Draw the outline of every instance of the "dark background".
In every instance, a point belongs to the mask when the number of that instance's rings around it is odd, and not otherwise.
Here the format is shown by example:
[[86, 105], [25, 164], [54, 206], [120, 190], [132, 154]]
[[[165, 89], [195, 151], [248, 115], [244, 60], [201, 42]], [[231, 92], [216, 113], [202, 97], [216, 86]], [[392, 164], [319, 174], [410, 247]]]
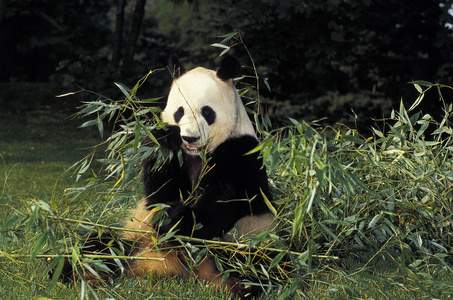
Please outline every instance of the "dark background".
[[[371, 119], [390, 115], [391, 108], [398, 108], [401, 98], [408, 107], [417, 97], [417, 91], [408, 82], [415, 80], [424, 80], [436, 83], [452, 84], [453, 71], [452, 16], [448, 13], [453, 1], [431, 0], [278, 0], [221, 1], [205, 0], [182, 1], [122, 0], [0, 0], [0, 110], [19, 112], [41, 106], [45, 107], [61, 105], [73, 108], [73, 103], [55, 99], [54, 95], [77, 89], [76, 85], [114, 98], [120, 96], [113, 82], [118, 81], [132, 87], [137, 81], [151, 70], [165, 67], [170, 54], [177, 54], [188, 69], [196, 65], [214, 68], [218, 65], [218, 56], [222, 49], [210, 46], [223, 40], [217, 36], [235, 31], [240, 33], [254, 60], [261, 77], [270, 79], [271, 93], [262, 88], [262, 96], [272, 120], [278, 127], [289, 116], [307, 121], [327, 117], [323, 125], [343, 123], [366, 132], [373, 123]], [[171, 80], [167, 72], [150, 77], [141, 91], [144, 96], [157, 97], [166, 94]], [[442, 113], [438, 95], [435, 91], [426, 96], [421, 105], [423, 112], [437, 116]], [[230, 53], [238, 56], [244, 65], [251, 66], [251, 62], [244, 47], [232, 47]], [[452, 102], [448, 90], [445, 89], [445, 101]]]

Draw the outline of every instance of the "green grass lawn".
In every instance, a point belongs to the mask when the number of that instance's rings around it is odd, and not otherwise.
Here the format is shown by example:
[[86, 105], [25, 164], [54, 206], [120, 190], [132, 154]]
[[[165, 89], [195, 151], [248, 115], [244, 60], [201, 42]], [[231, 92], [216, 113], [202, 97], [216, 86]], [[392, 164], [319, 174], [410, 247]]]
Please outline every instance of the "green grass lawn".
[[[102, 287], [92, 287], [79, 283], [66, 285], [59, 282], [49, 290], [49, 279], [45, 271], [47, 266], [43, 258], [7, 257], [8, 254], [30, 255], [40, 238], [39, 231], [26, 224], [33, 208], [42, 201], [48, 204], [53, 213], [108, 225], [116, 224], [121, 221], [128, 207], [132, 207], [133, 203], [118, 203], [101, 187], [82, 195], [74, 201], [65, 193], [65, 189], [84, 185], [83, 178], [79, 183], [69, 174], [64, 174], [65, 170], [88, 154], [90, 147], [100, 142], [97, 131], [77, 128], [83, 121], [68, 118], [72, 111], [42, 107], [18, 113], [0, 112], [0, 232], [3, 242], [0, 246], [3, 255], [0, 259], [0, 299], [105, 299], [231, 299], [230, 295], [207, 288], [206, 283], [176, 278], [133, 278], [121, 277]], [[451, 295], [440, 292], [445, 288], [452, 289], [453, 276], [450, 268], [446, 266], [426, 266], [429, 273], [423, 274], [423, 269], [412, 278], [407, 277], [395, 263], [398, 259], [397, 255], [386, 252], [371, 259], [374, 251], [368, 252], [339, 252], [340, 259], [335, 261], [314, 261], [313, 273], [305, 277], [305, 285], [292, 298], [327, 299], [452, 299]], [[49, 223], [49, 227], [55, 226], [56, 240], [60, 241], [73, 236], [69, 234], [87, 228], [77, 227], [72, 223]], [[259, 299], [278, 299], [279, 290], [275, 288], [269, 294], [263, 293]], [[54, 245], [45, 244], [38, 254], [53, 254]], [[57, 244], [54, 249], [64, 249], [69, 244]], [[282, 278], [280, 283], [283, 287], [291, 283]], [[18, 219], [14, 222], [9, 222], [14, 215]], [[43, 226], [38, 219], [36, 226]], [[357, 273], [365, 273], [363, 277]], [[138, 199], [141, 193], [137, 192]]]

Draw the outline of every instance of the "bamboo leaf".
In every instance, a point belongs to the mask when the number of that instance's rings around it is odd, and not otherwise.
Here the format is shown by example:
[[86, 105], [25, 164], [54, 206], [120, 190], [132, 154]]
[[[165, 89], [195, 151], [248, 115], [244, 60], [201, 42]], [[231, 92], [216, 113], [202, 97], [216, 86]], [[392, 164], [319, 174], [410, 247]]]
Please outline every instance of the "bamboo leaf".
[[344, 134], [343, 139], [354, 143], [359, 144], [361, 145], [365, 143], [365, 141], [364, 140], [359, 138], [355, 136], [349, 135], [345, 135]]
[[64, 257], [59, 257], [55, 258], [47, 268], [45, 272], [45, 273], [49, 273], [49, 271], [53, 269], [52, 277], [48, 287], [49, 292], [55, 286], [59, 279], [63, 269], [65, 262], [65, 261]]
[[114, 84], [115, 84], [126, 97], [126, 99], [131, 100], [132, 100], [132, 97], [130, 93], [132, 91], [124, 85], [125, 84], [115, 82]]
[[426, 87], [430, 87], [434, 85], [433, 83], [426, 81], [422, 80], [419, 80], [410, 82], [408, 83], [412, 84]]
[[211, 44], [211, 46], [216, 47], [227, 49], [229, 49], [229, 47], [225, 45], [218, 43], [213, 43], [215, 44]]
[[375, 215], [371, 221], [370, 222], [368, 226], [368, 228], [370, 228], [374, 227], [377, 222], [379, 221], [382, 216], [382, 214], [380, 213], [376, 215]]
[[48, 235], [47, 231], [44, 231], [40, 236], [35, 244], [33, 249], [31, 253], [30, 261], [34, 259], [36, 256], [41, 250], [45, 244], [47, 240]]
[[224, 270], [223, 265], [221, 264], [217, 254], [215, 256], [214, 254], [214, 259], [217, 269], [221, 272], [225, 271]]
[[278, 265], [278, 264], [282, 259], [285, 255], [287, 253], [283, 252], [281, 252], [275, 256], [271, 262], [269, 266], [269, 269], [271, 269], [277, 265]]

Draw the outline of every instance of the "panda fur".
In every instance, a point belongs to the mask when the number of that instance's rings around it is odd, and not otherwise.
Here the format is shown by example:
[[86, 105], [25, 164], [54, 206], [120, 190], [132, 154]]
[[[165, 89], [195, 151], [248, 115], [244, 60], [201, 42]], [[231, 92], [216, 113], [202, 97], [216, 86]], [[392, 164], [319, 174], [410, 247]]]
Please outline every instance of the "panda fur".
[[[173, 250], [156, 250], [156, 236], [165, 234], [171, 229], [181, 235], [190, 236], [202, 239], [212, 239], [219, 238], [225, 241], [233, 241], [266, 231], [274, 229], [274, 217], [266, 204], [263, 194], [271, 200], [266, 172], [258, 153], [246, 154], [260, 143], [236, 89], [233, 84], [233, 77], [240, 75], [240, 65], [237, 59], [227, 56], [217, 72], [201, 67], [185, 72], [174, 60], [170, 65], [176, 75], [169, 93], [166, 106], [160, 117], [167, 125], [167, 130], [154, 130], [153, 135], [157, 138], [159, 146], [147, 140], [148, 147], [160, 147], [173, 154], [165, 164], [156, 168], [156, 159], [151, 156], [143, 160], [142, 167], [145, 197], [131, 213], [124, 227], [129, 229], [150, 230], [156, 232], [155, 236], [129, 231], [124, 232], [121, 241], [131, 242], [135, 246], [125, 251], [132, 256], [153, 257], [160, 260], [128, 260], [128, 273], [138, 276], [148, 274], [178, 276], [185, 278], [192, 276], [209, 281], [215, 287], [226, 287], [229, 291], [241, 297], [250, 297], [250, 288], [241, 284], [239, 278], [230, 276], [224, 283], [212, 257], [207, 256], [195, 267], [183, 251]], [[156, 221], [156, 205], [166, 204], [164, 209], [168, 223]], [[177, 155], [180, 150], [182, 154], [182, 165]], [[202, 224], [201, 228], [194, 230], [195, 224]]]

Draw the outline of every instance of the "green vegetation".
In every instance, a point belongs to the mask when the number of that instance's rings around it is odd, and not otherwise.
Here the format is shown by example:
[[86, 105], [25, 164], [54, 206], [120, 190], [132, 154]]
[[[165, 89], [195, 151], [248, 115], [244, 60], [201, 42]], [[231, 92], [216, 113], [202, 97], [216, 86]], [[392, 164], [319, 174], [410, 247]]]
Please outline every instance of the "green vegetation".
[[[271, 130], [268, 117], [256, 112], [261, 101], [254, 87], [242, 82], [237, 84], [257, 125], [262, 142], [258, 149], [266, 162], [275, 200], [273, 204], [280, 222], [280, 231], [261, 235], [242, 245], [192, 239], [170, 232], [160, 239], [176, 238], [197, 260], [200, 252], [214, 254], [224, 272], [236, 272], [253, 277], [263, 289], [263, 299], [276, 298], [344, 299], [349, 298], [398, 299], [449, 298], [453, 294], [452, 249], [453, 217], [453, 136], [451, 118], [453, 107], [439, 95], [445, 114], [440, 123], [418, 112], [418, 106], [428, 91], [449, 87], [421, 81], [412, 83], [420, 95], [409, 109], [402, 104], [398, 111], [391, 111], [382, 128], [373, 128], [373, 135], [363, 137], [356, 130], [345, 127], [334, 128], [288, 119], [290, 125]], [[144, 135], [150, 136], [150, 129], [164, 127], [157, 117], [158, 109], [154, 105], [159, 98], [139, 99], [136, 94], [143, 83], [159, 76], [151, 72], [131, 89], [121, 84], [115, 85], [123, 95], [118, 101], [97, 95], [95, 100], [85, 102], [77, 114], [85, 120], [67, 120], [61, 112], [38, 108], [18, 115], [1, 113], [1, 153], [3, 162], [0, 168], [0, 250], [0, 293], [11, 298], [138, 298], [194, 298], [211, 299], [232, 297], [227, 294], [208, 289], [205, 283], [171, 278], [140, 278], [120, 277], [101, 287], [92, 287], [82, 280], [68, 286], [48, 278], [45, 257], [55, 257], [55, 265], [59, 262], [58, 254], [66, 253], [87, 266], [96, 262], [94, 258], [77, 256], [77, 247], [90, 232], [108, 229], [119, 231], [128, 208], [134, 207], [141, 196], [139, 173], [140, 159], [149, 149], [140, 144]], [[115, 123], [113, 132], [109, 136], [105, 129], [109, 121]], [[238, 37], [235, 33], [224, 36], [223, 44]], [[269, 86], [256, 75], [256, 86]], [[102, 141], [95, 137], [100, 134], [106, 138]], [[246, 263], [239, 261], [237, 257], [245, 258]], [[225, 50], [227, 46], [215, 45]]]

